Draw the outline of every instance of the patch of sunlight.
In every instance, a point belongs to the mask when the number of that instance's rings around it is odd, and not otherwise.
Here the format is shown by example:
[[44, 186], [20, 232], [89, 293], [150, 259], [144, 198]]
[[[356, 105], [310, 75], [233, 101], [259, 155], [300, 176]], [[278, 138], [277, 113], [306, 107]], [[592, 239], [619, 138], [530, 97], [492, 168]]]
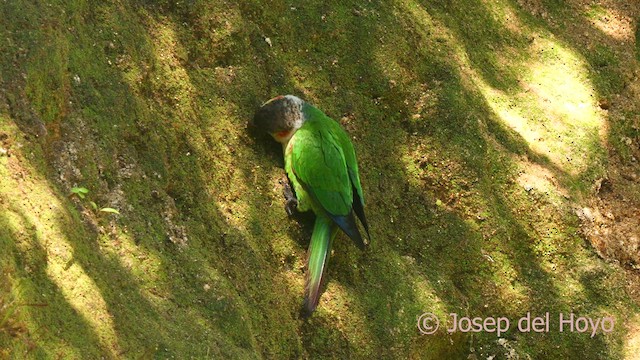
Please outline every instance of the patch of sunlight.
[[[151, 18], [148, 19], [151, 24], [149, 30], [154, 46], [154, 52], [158, 67], [158, 73], [153, 83], [154, 91], [159, 94], [158, 98], [163, 99], [171, 105], [176, 112], [176, 115], [189, 118], [194, 116], [194, 109], [193, 98], [197, 92], [194, 87], [188, 74], [182, 63], [186, 60], [187, 54], [180, 41], [176, 32], [173, 22], [167, 20]], [[134, 83], [134, 88], [139, 88], [139, 84]]]
[[402, 84], [406, 86], [415, 85], [419, 80], [406, 65], [401, 64], [401, 60], [394, 52], [398, 51], [396, 48], [387, 46], [381, 46], [379, 50], [374, 55], [375, 60], [381, 70], [384, 77], [389, 79], [390, 84]]
[[585, 295], [588, 293], [580, 279], [575, 277], [575, 275], [567, 274], [568, 271], [560, 274], [550, 274], [553, 279], [553, 283], [557, 292], [558, 299], [563, 299], [563, 303], [572, 303], [584, 301]]
[[636, 360], [639, 358], [640, 350], [640, 315], [636, 315], [635, 317], [631, 318], [627, 318], [626, 324], [620, 324], [625, 326], [626, 333], [624, 347], [624, 359], [629, 360]]
[[70, 260], [64, 260], [61, 253], [57, 252], [69, 245], [54, 240], [52, 255], [48, 259], [48, 264], [46, 272], [50, 279], [57, 284], [66, 300], [74, 309], [80, 313], [95, 330], [98, 337], [104, 348], [109, 350], [113, 356], [118, 353], [117, 337], [112, 317], [108, 310], [108, 306], [104, 300], [99, 289], [95, 283], [86, 273], [82, 266], [75, 262], [68, 268], [65, 264]]
[[[226, 191], [222, 192], [218, 189], [212, 188], [212, 192], [214, 196], [218, 210], [228, 224], [234, 228], [242, 232], [247, 232], [249, 223], [248, 215], [251, 208], [246, 200], [241, 195], [249, 192], [244, 176], [241, 171], [232, 171], [230, 175], [227, 179], [230, 188], [228, 192]], [[212, 184], [214, 188], [216, 186]]]
[[[402, 58], [413, 49], [400, 46], [392, 42], [388, 44], [382, 42], [380, 46], [374, 54], [374, 56], [377, 66], [390, 81], [390, 85], [396, 83], [411, 87], [422, 82], [412, 67]], [[420, 40], [422, 46], [433, 48], [434, 53], [446, 48], [440, 44], [435, 43], [434, 40], [439, 42], [450, 37], [450, 34], [447, 28], [436, 22], [420, 3], [414, 0], [402, 0], [397, 2], [402, 8], [394, 11], [405, 14], [406, 13], [415, 19], [415, 24], [420, 26], [415, 26], [415, 37]]]
[[[159, 66], [153, 90], [160, 94], [157, 98], [164, 99], [173, 108], [178, 119], [172, 122], [174, 126], [184, 129], [198, 155], [218, 170], [203, 176], [213, 176], [213, 179], [207, 179], [208, 189], [221, 215], [229, 225], [242, 232], [247, 232], [251, 205], [240, 195], [249, 193], [245, 176], [241, 168], [235, 164], [242, 160], [238, 150], [242, 148], [238, 141], [244, 128], [231, 121], [237, 120], [233, 106], [223, 99], [211, 99], [205, 108], [193, 103], [198, 92], [195, 88], [187, 71], [184, 66], [187, 54], [179, 39], [174, 23], [163, 18], [149, 16], [148, 20], [149, 24], [148, 28], [154, 45], [154, 53]], [[208, 129], [202, 132], [194, 130], [191, 125], [208, 121]], [[212, 152], [216, 155], [207, 159], [203, 158]]]
[[597, 103], [592, 85], [587, 77], [588, 71], [583, 60], [577, 57], [574, 52], [566, 48], [558, 42], [552, 39], [537, 38], [532, 44], [529, 50], [533, 56], [533, 61], [526, 65], [530, 72], [522, 79], [528, 83], [524, 85], [525, 91], [529, 90], [537, 94], [540, 99], [544, 104], [553, 101], [555, 106], [553, 110], [557, 111], [560, 117], [567, 118], [582, 126], [599, 126], [602, 120], [601, 115], [594, 110]]
[[437, 291], [424, 276], [415, 276], [413, 280], [413, 287], [417, 303], [421, 305], [421, 309], [432, 312], [436, 314], [447, 314], [448, 310], [447, 305], [441, 298], [436, 295]]
[[416, 164], [416, 160], [422, 155], [418, 153], [414, 149], [410, 149], [404, 145], [399, 145], [398, 151], [401, 155], [401, 160], [405, 167], [405, 170], [408, 175], [407, 180], [411, 186], [418, 188], [422, 187], [421, 175], [424, 171]]
[[326, 289], [321, 296], [317, 311], [328, 313], [331, 318], [334, 326], [351, 342], [351, 346], [362, 347], [366, 347], [368, 342], [374, 338], [374, 334], [370, 331], [371, 323], [367, 321], [367, 316], [357, 310], [361, 309], [354, 305], [358, 303], [349, 292], [347, 287], [343, 286], [339, 282], [330, 280], [327, 284]]
[[299, 291], [301, 295], [304, 290], [305, 286], [305, 276], [299, 269], [304, 269], [306, 265], [306, 257], [305, 252], [301, 252], [296, 258], [295, 262], [291, 267], [291, 269], [281, 272], [281, 279], [286, 282], [287, 286], [285, 287], [294, 291]]
[[554, 174], [549, 169], [534, 163], [528, 161], [520, 160], [518, 163], [520, 171], [519, 175], [516, 181], [521, 186], [528, 191], [534, 189], [538, 192], [552, 194], [558, 193], [562, 196], [570, 196], [564, 187], [560, 186]]
[[634, 36], [633, 29], [634, 31], [633, 19], [614, 9], [608, 9], [600, 5], [585, 6], [587, 7], [585, 11], [590, 20], [591, 24], [607, 35], [618, 41], [628, 41], [633, 42]]
[[500, 304], [504, 306], [505, 310], [511, 313], [518, 313], [523, 309], [529, 309], [533, 307], [529, 295], [531, 291], [520, 279], [520, 275], [512, 263], [514, 259], [509, 255], [499, 251], [492, 251], [484, 255], [493, 265], [493, 277], [495, 280], [496, 297], [500, 299]]
[[[389, 261], [394, 263], [401, 271], [407, 277], [407, 281], [411, 286], [415, 303], [420, 306], [421, 311], [430, 312], [438, 316], [441, 320], [446, 318], [450, 311], [447, 303], [438, 296], [438, 292], [427, 278], [417, 270], [416, 263], [416, 259], [410, 256], [401, 256], [394, 252], [389, 254]], [[407, 317], [419, 316], [421, 314], [406, 314]], [[403, 312], [402, 308], [398, 311]]]
[[[606, 125], [604, 115], [597, 105], [596, 94], [587, 76], [588, 72], [585, 62], [572, 51], [553, 38], [551, 34], [538, 34], [528, 49], [504, 48], [497, 56], [503, 72], [510, 74], [520, 74], [517, 80], [520, 85], [516, 89], [502, 90], [493, 87], [472, 64], [462, 42], [442, 24], [433, 19], [424, 8], [412, 2], [406, 2], [405, 7], [425, 29], [437, 29], [438, 36], [449, 44], [448, 50], [454, 60], [458, 63], [462, 81], [467, 86], [478, 89], [496, 115], [509, 127], [521, 136], [534, 152], [547, 156], [556, 166], [572, 175], [580, 174], [590, 166], [591, 156], [604, 141], [606, 132]], [[511, 23], [507, 28], [524, 25], [518, 23], [516, 14], [507, 4], [498, 8], [496, 15], [502, 23]]]
[[519, 17], [514, 9], [509, 2], [492, 0], [485, 0], [481, 1], [486, 4], [485, 5], [491, 12], [493, 17], [497, 22], [501, 24], [510, 31], [515, 34], [521, 34], [523, 30], [527, 30], [527, 27], [520, 21]]
[[597, 104], [596, 95], [586, 75], [587, 71], [584, 62], [571, 51], [553, 39], [537, 38], [528, 50], [533, 57], [526, 63], [520, 65], [524, 71], [519, 80], [520, 87], [516, 90], [508, 93], [491, 87], [481, 76], [474, 76], [477, 85], [489, 105], [505, 124], [523, 137], [533, 151], [546, 156], [559, 168], [574, 176], [584, 172], [591, 164], [591, 154], [599, 150], [592, 147], [601, 145], [605, 131], [605, 119]]
[[123, 269], [126, 269], [132, 273], [136, 279], [141, 279], [140, 283], [148, 283], [155, 284], [160, 281], [160, 277], [163, 272], [162, 267], [162, 263], [159, 257], [147, 251], [144, 251], [144, 247], [139, 246], [135, 244], [135, 240], [128, 234], [118, 229], [117, 234], [117, 238], [109, 240], [100, 246], [100, 249], [103, 253], [111, 255], [113, 259], [117, 259]]
[[246, 173], [238, 163], [247, 163], [246, 156], [253, 156], [246, 153], [241, 142], [242, 133], [245, 129], [237, 124], [241, 121], [235, 114], [237, 109], [223, 99], [212, 98], [209, 105], [199, 109], [200, 115], [205, 120], [204, 128], [190, 132], [190, 144], [198, 157], [198, 161], [206, 166], [202, 174], [207, 193], [211, 196], [219, 213], [230, 226], [243, 232], [248, 229], [250, 210], [253, 208], [242, 194], [250, 193], [249, 187], [260, 187], [257, 178], [259, 171], [251, 170], [251, 174]]
[[[228, 224], [234, 228], [243, 232], [247, 231], [248, 220], [246, 215], [250, 208], [246, 202], [235, 198], [236, 197], [221, 196], [216, 203], [219, 210], [226, 222]], [[229, 180], [233, 181], [238, 180], [235, 178]]]
[[[117, 337], [113, 320], [99, 288], [81, 265], [74, 261], [74, 249], [63, 229], [64, 224], [72, 222], [66, 215], [65, 206], [50, 187], [46, 180], [24, 162], [25, 157], [17, 147], [13, 147], [14, 154], [0, 165], [0, 191], [3, 195], [4, 210], [17, 221], [11, 221], [17, 228], [12, 229], [14, 234], [25, 234], [15, 239], [17, 247], [33, 252], [33, 247], [41, 248], [46, 254], [46, 275], [55, 283], [66, 300], [94, 329], [99, 340], [112, 357], [117, 357], [118, 349]], [[12, 126], [9, 130], [13, 138], [18, 138], [18, 129]]]

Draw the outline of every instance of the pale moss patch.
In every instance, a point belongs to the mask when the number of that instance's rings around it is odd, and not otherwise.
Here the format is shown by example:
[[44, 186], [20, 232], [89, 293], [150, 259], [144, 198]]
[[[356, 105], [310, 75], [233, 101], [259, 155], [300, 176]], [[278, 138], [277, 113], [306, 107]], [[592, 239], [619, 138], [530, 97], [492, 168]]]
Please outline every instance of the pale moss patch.
[[588, 16], [592, 24], [607, 35], [618, 41], [633, 41], [634, 37], [633, 31], [634, 27], [633, 23], [634, 19], [626, 15], [622, 12], [610, 7], [603, 6], [599, 4], [584, 4], [583, 9], [584, 13]]
[[593, 87], [585, 76], [585, 64], [576, 55], [556, 41], [550, 39], [540, 38], [535, 40], [529, 51], [535, 56], [528, 62], [520, 65], [523, 69], [528, 69], [520, 79], [521, 89], [507, 93], [493, 88], [481, 79], [477, 78], [479, 86], [489, 104], [507, 125], [523, 137], [533, 151], [548, 158], [557, 166], [572, 176], [578, 176], [586, 171], [593, 163], [594, 159], [587, 155], [594, 152], [601, 152], [600, 134], [605, 130], [604, 116], [597, 107], [596, 94], [592, 91]]
[[[27, 262], [23, 270], [28, 274], [36, 274], [37, 268], [44, 267], [46, 275], [57, 287], [67, 301], [92, 327], [104, 349], [108, 349], [110, 356], [115, 356], [119, 353], [118, 340], [111, 314], [99, 288], [85, 270], [74, 258], [74, 248], [69, 242], [63, 226], [74, 221], [67, 214], [65, 206], [60, 199], [58, 194], [52, 189], [44, 178], [25, 163], [25, 154], [21, 153], [17, 145], [11, 148], [13, 155], [9, 158], [2, 158], [0, 169], [0, 192], [4, 197], [0, 208], [4, 219], [10, 225], [8, 231], [17, 236], [13, 239], [16, 250], [26, 253], [43, 253], [44, 257]], [[9, 133], [12, 137], [18, 138], [18, 129], [4, 117], [4, 124], [0, 129]], [[36, 327], [30, 323], [30, 328]]]
[[161, 259], [156, 254], [143, 250], [135, 243], [135, 239], [127, 232], [120, 229], [115, 229], [115, 234], [100, 241], [100, 250], [106, 254], [117, 260], [122, 268], [128, 270], [141, 284], [148, 283], [158, 284], [162, 281], [161, 277], [163, 272]]
[[513, 259], [505, 253], [498, 251], [492, 251], [487, 255], [492, 267], [493, 272], [492, 276], [494, 283], [496, 294], [502, 301], [502, 305], [505, 311], [505, 315], [510, 314], [518, 314], [524, 310], [530, 309], [534, 309], [536, 305], [532, 298], [532, 289], [527, 286], [518, 280], [520, 275], [513, 263]]
[[329, 283], [320, 301], [326, 310], [326, 318], [331, 320], [336, 328], [342, 333], [349, 342], [350, 347], [358, 348], [363, 353], [374, 354], [374, 347], [372, 343], [375, 337], [368, 324], [362, 310], [357, 304], [357, 300], [349, 289], [342, 285], [334, 281]]
[[545, 167], [526, 161], [521, 160], [519, 163], [519, 170], [520, 172], [516, 180], [521, 187], [527, 191], [534, 190], [543, 193], [548, 194], [553, 197], [554, 204], [557, 206], [561, 206], [561, 202], [565, 199], [569, 197], [569, 193], [565, 187], [560, 184], [555, 174]]
[[632, 360], [637, 359], [637, 356], [640, 352], [640, 316], [637, 315], [629, 320], [625, 325], [626, 330], [625, 345], [624, 359], [628, 360]]

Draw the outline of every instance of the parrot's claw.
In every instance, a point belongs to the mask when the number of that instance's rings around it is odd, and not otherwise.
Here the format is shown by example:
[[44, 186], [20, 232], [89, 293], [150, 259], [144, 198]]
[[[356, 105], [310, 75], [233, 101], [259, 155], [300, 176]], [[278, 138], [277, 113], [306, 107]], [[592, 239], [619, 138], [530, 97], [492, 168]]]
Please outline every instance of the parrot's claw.
[[284, 190], [283, 188], [283, 193], [286, 201], [285, 208], [286, 213], [287, 211], [288, 216], [291, 216], [297, 211], [298, 201], [290, 186], [288, 182], [283, 183]]
[[295, 198], [287, 201], [285, 207], [285, 211], [287, 212], [288, 216], [293, 216], [297, 209], [298, 202]]

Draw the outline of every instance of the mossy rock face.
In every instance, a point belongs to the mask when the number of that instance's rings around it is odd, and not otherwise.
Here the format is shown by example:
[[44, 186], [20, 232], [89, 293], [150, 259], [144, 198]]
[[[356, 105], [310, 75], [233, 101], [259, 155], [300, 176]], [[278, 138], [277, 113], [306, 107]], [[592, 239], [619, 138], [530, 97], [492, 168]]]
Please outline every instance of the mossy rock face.
[[638, 23], [636, 24], [635, 39], [636, 53], [636, 57], [640, 62], [640, 21], [638, 21]]
[[[621, 358], [632, 351], [627, 329], [638, 329], [637, 305], [626, 287], [632, 280], [620, 266], [602, 260], [585, 240], [575, 209], [582, 215], [595, 183], [609, 171], [607, 136], [625, 135], [624, 141], [611, 140], [626, 160], [634, 155], [624, 142], [637, 134], [632, 123], [608, 114], [601, 104], [624, 90], [634, 46], [595, 42], [602, 33], [591, 25], [593, 15], [559, 1], [528, 2], [432, 1], [293, 3], [253, 1], [126, 1], [122, 2], [52, 1], [41, 5], [15, 0], [0, 5], [0, 205], [0, 358], [497, 358]], [[358, 156], [372, 238], [371, 246], [362, 253], [342, 234], [336, 239], [319, 308], [309, 320], [301, 319], [306, 252], [314, 216], [287, 217], [282, 196], [283, 162], [280, 146], [248, 125], [257, 107], [272, 96], [289, 93], [305, 98], [342, 124], [352, 138]], [[513, 324], [500, 338], [493, 332], [448, 332], [450, 313], [471, 317], [507, 316]], [[557, 315], [573, 313], [583, 316], [616, 318], [612, 333], [558, 332]], [[514, 323], [529, 312], [534, 316], [552, 315], [549, 334], [519, 332]], [[421, 313], [434, 313], [442, 327], [433, 335], [422, 335], [417, 326]], [[87, 189], [84, 199], [71, 191], [78, 186]], [[634, 17], [621, 6], [620, 16]], [[627, 120], [639, 113], [629, 108]]]

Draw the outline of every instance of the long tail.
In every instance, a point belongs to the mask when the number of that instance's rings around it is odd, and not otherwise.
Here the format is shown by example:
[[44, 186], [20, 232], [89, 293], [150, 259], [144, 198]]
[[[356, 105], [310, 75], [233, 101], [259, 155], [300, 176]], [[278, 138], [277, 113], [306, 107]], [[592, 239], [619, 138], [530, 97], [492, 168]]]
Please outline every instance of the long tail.
[[332, 242], [336, 235], [338, 228], [329, 217], [321, 216], [317, 216], [315, 222], [308, 253], [308, 264], [306, 286], [306, 292], [304, 306], [305, 315], [309, 317], [318, 305], [320, 294], [320, 288], [322, 284], [330, 253]]

